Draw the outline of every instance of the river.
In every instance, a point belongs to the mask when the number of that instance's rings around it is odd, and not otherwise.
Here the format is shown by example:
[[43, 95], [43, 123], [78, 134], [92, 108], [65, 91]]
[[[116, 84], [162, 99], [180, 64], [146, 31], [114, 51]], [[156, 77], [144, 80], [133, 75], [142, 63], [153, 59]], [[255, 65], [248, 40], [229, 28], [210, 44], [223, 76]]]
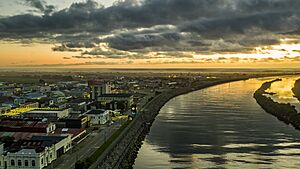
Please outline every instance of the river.
[[212, 87], [176, 97], [168, 102], [162, 109], [154, 122], [150, 132], [139, 151], [134, 167], [136, 169], [157, 169], [180, 168], [267, 168], [299, 168], [300, 164], [300, 132], [278, 120], [274, 117], [268, 114], [258, 105], [253, 97], [253, 93], [260, 87], [262, 83], [276, 78], [261, 78], [229, 83]]

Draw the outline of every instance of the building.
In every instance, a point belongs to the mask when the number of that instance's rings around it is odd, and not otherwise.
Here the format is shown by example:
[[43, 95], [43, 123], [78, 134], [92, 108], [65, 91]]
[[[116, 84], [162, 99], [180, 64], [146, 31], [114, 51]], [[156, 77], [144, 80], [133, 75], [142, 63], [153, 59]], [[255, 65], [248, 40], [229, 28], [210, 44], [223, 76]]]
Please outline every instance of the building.
[[87, 128], [89, 125], [89, 117], [87, 116], [80, 116], [78, 117], [71, 117], [59, 119], [60, 120], [56, 123], [59, 123], [64, 128]]
[[[3, 143], [0, 143], [0, 169], [41, 169], [45, 167], [50, 165], [54, 160], [58, 158], [63, 154], [70, 150], [72, 148], [71, 141], [71, 136], [33, 136], [31, 139], [18, 142], [18, 145], [14, 145], [13, 151], [10, 147], [5, 148]], [[18, 148], [16, 151], [16, 146]]]
[[72, 108], [72, 110], [78, 112], [82, 113], [86, 112], [88, 108], [87, 105], [90, 103], [86, 101], [88, 100], [82, 99], [73, 99], [66, 103], [68, 108]]
[[105, 94], [101, 95], [97, 97], [97, 101], [102, 102], [100, 103], [104, 103], [108, 104], [106, 103], [117, 102], [123, 102], [125, 104], [126, 108], [128, 108], [132, 105], [134, 104], [134, 99], [132, 94]]
[[89, 82], [89, 84], [91, 91], [91, 99], [96, 100], [98, 96], [100, 96], [104, 94], [110, 94], [111, 92], [111, 86], [110, 84], [106, 84], [105, 82], [105, 84], [93, 81], [94, 82]]
[[39, 108], [39, 103], [37, 102], [26, 102], [18, 105], [20, 106], [18, 107], [23, 108]]
[[54, 110], [48, 109], [50, 110], [40, 110], [36, 109], [38, 110], [33, 110], [22, 114], [23, 117], [28, 118], [41, 118], [58, 119], [68, 117], [70, 112], [70, 109], [58, 110], [52, 109]]
[[55, 151], [54, 155], [57, 159], [58, 158], [68, 151], [72, 148], [72, 142], [71, 135], [65, 134], [67, 135], [57, 136], [52, 136], [54, 135], [48, 136], [34, 136], [30, 139], [33, 141], [38, 141], [42, 142], [46, 145], [49, 145], [54, 144]]
[[86, 137], [87, 133], [85, 129], [79, 128], [59, 128], [57, 129], [56, 129], [54, 134], [57, 135], [70, 135], [73, 142], [74, 141], [77, 139], [82, 139], [85, 135]]
[[24, 119], [23, 120], [19, 119], [5, 119], [1, 121], [0, 122], [0, 131], [3, 132], [23, 132], [40, 133], [44, 133], [48, 134], [54, 132], [54, 131], [56, 128], [55, 124], [50, 122], [46, 122], [34, 120], [30, 120]]
[[110, 122], [110, 117], [109, 112], [111, 111], [107, 110], [98, 109], [96, 110], [90, 110], [85, 113], [85, 114], [90, 120], [90, 124], [93, 125], [106, 124], [109, 120]]
[[40, 92], [42, 93], [46, 93], [51, 91], [51, 87], [49, 86], [44, 86], [40, 87]]
[[26, 96], [24, 96], [28, 99], [33, 100], [39, 100], [43, 98], [46, 98], [48, 96], [40, 92], [33, 92], [31, 93], [26, 94]]

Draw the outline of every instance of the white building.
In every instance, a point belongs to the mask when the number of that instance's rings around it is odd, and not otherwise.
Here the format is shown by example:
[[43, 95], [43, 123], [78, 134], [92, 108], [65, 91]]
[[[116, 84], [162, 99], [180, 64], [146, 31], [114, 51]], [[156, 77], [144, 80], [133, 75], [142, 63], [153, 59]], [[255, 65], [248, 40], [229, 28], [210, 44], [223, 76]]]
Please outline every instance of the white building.
[[31, 140], [25, 141], [23, 142], [22, 146], [27, 147], [21, 149], [14, 153], [9, 152], [5, 152], [4, 148], [2, 143], [0, 146], [0, 169], [41, 169], [45, 167], [50, 165], [52, 161], [53, 161], [71, 149], [71, 136], [33, 136]]
[[109, 110], [103, 110], [100, 109], [96, 110], [89, 110], [89, 111], [85, 113], [89, 118], [90, 120], [90, 124], [93, 125], [106, 124], [110, 119]]

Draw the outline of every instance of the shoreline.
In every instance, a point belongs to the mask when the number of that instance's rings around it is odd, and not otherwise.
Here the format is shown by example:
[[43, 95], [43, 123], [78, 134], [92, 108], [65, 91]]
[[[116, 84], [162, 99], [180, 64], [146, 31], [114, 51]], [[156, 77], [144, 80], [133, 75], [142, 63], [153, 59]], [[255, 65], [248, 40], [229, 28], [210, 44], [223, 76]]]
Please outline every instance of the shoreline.
[[[249, 80], [250, 79], [255, 78], [272, 77], [272, 75], [266, 75], [268, 76], [262, 75], [255, 75], [253, 76], [244, 77], [240, 78], [226, 79], [221, 80], [210, 83], [199, 85], [189, 89], [188, 88], [184, 88], [176, 90], [172, 90], [165, 92], [161, 93], [160, 95], [156, 96], [149, 102], [144, 106], [144, 110], [143, 113], [148, 116], [148, 122], [147, 120], [148, 125], [146, 127], [138, 137], [135, 142], [126, 154], [126, 158], [124, 158], [119, 168], [133, 168], [136, 159], [138, 154], [138, 152], [142, 145], [144, 140], [149, 133], [152, 125], [161, 108], [168, 102], [172, 99], [178, 96], [186, 94], [205, 89], [211, 87], [228, 83], [232, 83], [232, 82]], [[288, 74], [281, 74], [277, 76], [284, 75], [290, 75]]]
[[171, 89], [163, 92], [159, 94], [154, 97], [141, 108], [140, 113], [136, 116], [132, 122], [125, 130], [121, 135], [101, 157], [89, 168], [120, 168], [124, 169], [129, 168], [133, 168], [138, 152], [142, 145], [145, 138], [149, 133], [152, 125], [160, 111], [163, 106], [172, 99], [178, 96], [186, 94], [219, 85], [233, 82], [240, 81], [248, 80], [254, 78], [274, 77], [278, 76], [293, 75], [299, 75], [299, 73], [276, 73], [272, 74], [263, 74], [245, 75], [241, 75], [244, 77], [234, 78], [217, 79], [214, 81], [204, 83], [200, 82], [196, 84], [193, 84], [193, 87], [187, 88], [188, 87], [183, 88]]

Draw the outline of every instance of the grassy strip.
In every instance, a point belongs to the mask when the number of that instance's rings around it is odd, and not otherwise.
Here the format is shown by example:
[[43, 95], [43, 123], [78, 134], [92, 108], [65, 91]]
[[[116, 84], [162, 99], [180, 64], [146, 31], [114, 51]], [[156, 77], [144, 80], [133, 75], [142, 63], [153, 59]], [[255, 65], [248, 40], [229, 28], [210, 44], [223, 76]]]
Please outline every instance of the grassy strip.
[[89, 157], [83, 160], [79, 161], [77, 161], [75, 165], [75, 169], [84, 169], [90, 167], [93, 163], [97, 161], [97, 160], [108, 147], [112, 144], [114, 140], [118, 138], [118, 137], [123, 131], [130, 123], [131, 121], [129, 120], [123, 124], [107, 141], [99, 148]]

